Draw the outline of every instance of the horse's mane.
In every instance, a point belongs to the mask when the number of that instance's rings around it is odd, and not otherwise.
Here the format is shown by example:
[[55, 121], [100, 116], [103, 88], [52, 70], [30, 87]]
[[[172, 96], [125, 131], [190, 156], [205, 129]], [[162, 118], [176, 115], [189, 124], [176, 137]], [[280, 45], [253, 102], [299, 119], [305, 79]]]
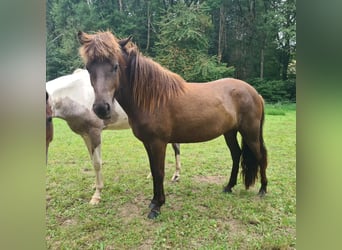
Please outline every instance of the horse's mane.
[[183, 78], [177, 74], [170, 71], [151, 59], [142, 55], [136, 46], [129, 49], [129, 57], [131, 57], [130, 73], [131, 77], [130, 81], [135, 103], [140, 107], [146, 110], [151, 111], [164, 104], [170, 99], [184, 92], [185, 82]]
[[[123, 57], [123, 53], [126, 53], [128, 65], [126, 65], [129, 78], [129, 84], [132, 91], [133, 99], [137, 106], [151, 112], [156, 108], [164, 104], [172, 98], [184, 92], [185, 86], [185, 80], [179, 75], [168, 70], [149, 58], [142, 55], [136, 45], [130, 42], [122, 48], [121, 47], [118, 40], [112, 33], [107, 31], [108, 32], [99, 32], [93, 35], [90, 35], [83, 33], [82, 40], [83, 45], [80, 49], [81, 56], [86, 64], [94, 60], [108, 60], [113, 61], [115, 57], [117, 60], [121, 61]], [[120, 67], [121, 70], [125, 70], [124, 67]]]

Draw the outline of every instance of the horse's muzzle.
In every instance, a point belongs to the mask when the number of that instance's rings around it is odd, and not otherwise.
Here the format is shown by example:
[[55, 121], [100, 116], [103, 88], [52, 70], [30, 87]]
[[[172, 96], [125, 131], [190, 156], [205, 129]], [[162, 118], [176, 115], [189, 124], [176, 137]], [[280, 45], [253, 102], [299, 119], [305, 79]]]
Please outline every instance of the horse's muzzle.
[[103, 103], [99, 104], [93, 104], [93, 110], [96, 115], [101, 119], [109, 119], [111, 116], [111, 111], [110, 113], [111, 108], [109, 104], [107, 103]]

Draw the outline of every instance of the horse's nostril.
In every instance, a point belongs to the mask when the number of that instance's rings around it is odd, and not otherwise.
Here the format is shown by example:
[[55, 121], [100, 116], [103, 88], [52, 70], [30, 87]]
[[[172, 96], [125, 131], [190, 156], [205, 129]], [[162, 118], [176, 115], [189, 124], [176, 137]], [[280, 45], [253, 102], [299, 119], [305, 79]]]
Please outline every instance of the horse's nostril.
[[106, 106], [106, 110], [109, 111], [110, 111], [110, 106], [107, 102], [105, 105]]

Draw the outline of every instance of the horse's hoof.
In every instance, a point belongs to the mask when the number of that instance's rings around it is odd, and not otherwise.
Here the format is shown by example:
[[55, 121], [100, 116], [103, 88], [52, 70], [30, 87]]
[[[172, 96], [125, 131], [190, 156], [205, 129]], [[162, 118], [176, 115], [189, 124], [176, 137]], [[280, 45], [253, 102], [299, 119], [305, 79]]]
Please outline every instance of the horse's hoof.
[[158, 217], [160, 213], [160, 211], [154, 210], [155, 209], [151, 210], [149, 214], [148, 215], [149, 220], [150, 219], [154, 219]]
[[92, 198], [89, 203], [89, 204], [94, 205], [96, 205], [100, 203], [101, 198], [99, 197], [92, 197]]
[[151, 210], [156, 208], [157, 206], [157, 205], [151, 202], [149, 205], [149, 207]]
[[180, 176], [178, 175], [174, 175], [171, 180], [173, 182], [178, 182], [180, 178]]
[[232, 193], [232, 189], [230, 188], [225, 187], [223, 190], [224, 193], [228, 193], [231, 194]]
[[258, 194], [260, 197], [264, 197], [266, 195], [266, 191], [264, 190], [260, 190]]

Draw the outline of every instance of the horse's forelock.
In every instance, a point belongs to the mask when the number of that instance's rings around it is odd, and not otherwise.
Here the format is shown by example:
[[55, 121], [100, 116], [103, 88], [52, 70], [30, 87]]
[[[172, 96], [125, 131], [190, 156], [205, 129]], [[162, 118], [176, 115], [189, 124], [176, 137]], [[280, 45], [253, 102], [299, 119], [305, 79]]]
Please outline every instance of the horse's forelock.
[[121, 51], [120, 46], [117, 39], [111, 32], [107, 31], [108, 32], [100, 32], [93, 34], [89, 34], [83, 33], [82, 40], [83, 43], [79, 50], [81, 56], [85, 64], [95, 60], [101, 61], [108, 60], [112, 62], [119, 56]]

